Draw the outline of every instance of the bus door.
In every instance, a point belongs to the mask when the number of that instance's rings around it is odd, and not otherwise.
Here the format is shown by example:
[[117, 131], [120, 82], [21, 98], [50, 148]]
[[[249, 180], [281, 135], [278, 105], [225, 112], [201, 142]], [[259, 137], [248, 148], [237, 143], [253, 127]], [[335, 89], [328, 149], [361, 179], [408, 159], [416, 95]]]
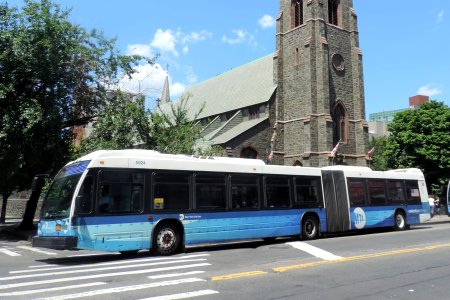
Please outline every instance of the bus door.
[[346, 186], [346, 182], [343, 171], [335, 170], [322, 170], [322, 178], [324, 190], [324, 198], [326, 211], [327, 225], [327, 232], [340, 232], [350, 230], [350, 221], [349, 206]]

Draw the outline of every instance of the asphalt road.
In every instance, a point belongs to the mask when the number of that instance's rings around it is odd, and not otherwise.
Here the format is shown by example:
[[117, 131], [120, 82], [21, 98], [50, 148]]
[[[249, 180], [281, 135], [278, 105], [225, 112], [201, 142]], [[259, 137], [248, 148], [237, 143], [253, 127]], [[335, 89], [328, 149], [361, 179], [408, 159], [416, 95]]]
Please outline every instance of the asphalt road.
[[274, 242], [251, 241], [243, 243], [190, 248], [185, 253], [170, 257], [153, 257], [143, 250], [133, 257], [125, 257], [116, 253], [95, 253], [87, 251], [61, 251], [31, 248], [29, 241], [0, 240], [0, 299], [183, 299], [188, 298], [197, 299], [448, 299], [450, 292], [450, 223], [418, 225], [405, 232], [384, 231], [336, 236], [303, 243], [294, 239], [278, 239]]

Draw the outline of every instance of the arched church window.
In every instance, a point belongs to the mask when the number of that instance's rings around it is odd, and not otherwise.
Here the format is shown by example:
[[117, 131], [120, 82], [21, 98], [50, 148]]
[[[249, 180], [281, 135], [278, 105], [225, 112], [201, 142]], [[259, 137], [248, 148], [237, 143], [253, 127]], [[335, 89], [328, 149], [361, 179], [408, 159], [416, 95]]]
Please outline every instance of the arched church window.
[[342, 102], [338, 102], [335, 106], [333, 110], [333, 114], [332, 115], [334, 128], [333, 132], [333, 136], [334, 142], [335, 144], [340, 141], [340, 142], [347, 143], [348, 139], [348, 115], [346, 110], [345, 107]]
[[340, 0], [328, 0], [328, 15], [329, 23], [334, 25], [339, 26], [339, 12]]
[[303, 0], [293, 0], [291, 3], [291, 27], [294, 28], [299, 26], [303, 24], [304, 23], [303, 8]]
[[241, 150], [241, 152], [240, 157], [242, 158], [257, 159], [258, 155], [258, 152], [254, 149], [251, 147], [246, 147]]

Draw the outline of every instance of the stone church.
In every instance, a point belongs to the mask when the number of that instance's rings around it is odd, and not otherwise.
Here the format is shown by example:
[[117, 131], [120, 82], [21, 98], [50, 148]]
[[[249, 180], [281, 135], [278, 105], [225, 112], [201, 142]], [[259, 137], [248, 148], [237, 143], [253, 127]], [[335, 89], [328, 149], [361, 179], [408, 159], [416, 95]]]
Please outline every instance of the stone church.
[[[367, 166], [368, 124], [365, 118], [365, 109], [362, 55], [359, 45], [357, 19], [352, 0], [280, 0], [280, 12], [277, 18], [276, 52], [186, 89], [189, 110], [193, 115], [204, 104], [204, 109], [197, 118], [202, 127], [203, 145], [220, 145], [230, 157], [260, 158], [271, 164], [321, 167], [335, 164]], [[167, 79], [159, 107], [167, 107], [170, 103]]]

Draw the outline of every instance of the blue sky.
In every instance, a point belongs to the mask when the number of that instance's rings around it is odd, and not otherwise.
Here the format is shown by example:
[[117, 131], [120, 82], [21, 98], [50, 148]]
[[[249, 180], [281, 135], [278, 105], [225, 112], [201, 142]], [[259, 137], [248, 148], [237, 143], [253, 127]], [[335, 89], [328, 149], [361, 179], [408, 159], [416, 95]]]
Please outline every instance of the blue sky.
[[[152, 56], [159, 52], [156, 68], [144, 65], [139, 67], [139, 72], [131, 81], [123, 82], [123, 86], [126, 90], [146, 93], [150, 102], [160, 96], [168, 65], [172, 98], [177, 98], [185, 88], [272, 53], [275, 48], [275, 19], [279, 12], [279, 0], [230, 0], [226, 1], [208, 0], [174, 1], [160, 0], [107, 0], [56, 0], [63, 8], [72, 8], [71, 20], [87, 29], [95, 28], [104, 32], [106, 37], [117, 37], [117, 47], [124, 53], [137, 53]], [[366, 118], [371, 113], [408, 107], [408, 98], [417, 94], [425, 94], [450, 106], [450, 0], [405, 0], [401, 1], [385, 0], [353, 0], [354, 8], [357, 14], [360, 37], [360, 47], [363, 52], [366, 110]], [[24, 4], [22, 0], [8, 0], [8, 4], [12, 6]]]

